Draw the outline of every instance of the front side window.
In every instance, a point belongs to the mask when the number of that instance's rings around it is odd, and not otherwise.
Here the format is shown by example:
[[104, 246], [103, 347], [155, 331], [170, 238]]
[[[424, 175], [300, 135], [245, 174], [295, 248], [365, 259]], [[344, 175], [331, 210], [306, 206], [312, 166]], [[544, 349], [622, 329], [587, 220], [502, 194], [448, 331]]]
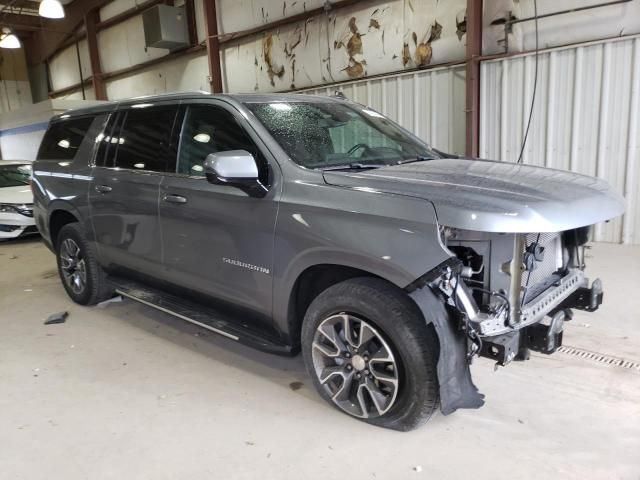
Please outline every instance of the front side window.
[[83, 140], [93, 121], [94, 116], [84, 116], [86, 117], [75, 118], [59, 121], [51, 124], [46, 132], [37, 156], [38, 160], [64, 160], [69, 161], [73, 160]]
[[299, 102], [247, 103], [247, 107], [254, 113], [294, 162], [308, 168], [326, 168], [357, 163], [374, 166], [391, 165], [419, 159], [438, 158], [437, 154], [427, 145], [409, 134], [387, 118], [375, 111], [345, 102]]
[[21, 164], [19, 165], [0, 165], [0, 188], [9, 187], [16, 187], [29, 185], [32, 172], [32, 168], [30, 164]]
[[263, 170], [263, 163], [259, 151], [255, 144], [230, 112], [222, 108], [209, 105], [194, 105], [187, 108], [179, 143], [177, 173], [192, 176], [204, 176], [203, 163], [208, 155], [214, 153], [235, 150], [244, 150], [252, 154], [258, 162], [259, 170]]
[[170, 139], [174, 121], [177, 111], [177, 107], [160, 107], [151, 106], [144, 108], [132, 108], [126, 112], [120, 128], [114, 128], [110, 135], [102, 140], [113, 146], [117, 146], [114, 162], [116, 167], [127, 169], [161, 172], [166, 172], [170, 161]]

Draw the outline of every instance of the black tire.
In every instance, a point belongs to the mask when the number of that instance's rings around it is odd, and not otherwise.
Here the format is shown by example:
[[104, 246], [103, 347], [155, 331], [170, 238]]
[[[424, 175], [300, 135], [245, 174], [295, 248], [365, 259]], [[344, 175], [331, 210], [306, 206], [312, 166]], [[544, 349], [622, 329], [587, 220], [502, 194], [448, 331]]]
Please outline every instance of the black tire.
[[[56, 238], [56, 253], [58, 272], [62, 283], [69, 297], [76, 303], [83, 305], [92, 305], [108, 299], [112, 297], [114, 293], [113, 288], [107, 283], [105, 273], [98, 263], [95, 253], [86, 240], [83, 231], [78, 223], [71, 223], [62, 227]], [[83, 288], [75, 292], [67, 282], [63, 268], [61, 254], [63, 247], [63, 243], [68, 239], [72, 240], [79, 248], [79, 255], [84, 261], [84, 266], [86, 281]]]
[[[332, 399], [332, 392], [322, 385], [314, 363], [313, 344], [318, 327], [334, 315], [345, 313], [366, 320], [385, 340], [398, 364], [397, 391], [386, 412], [368, 418], [354, 417], [371, 424], [401, 431], [411, 430], [427, 422], [439, 407], [439, 386], [437, 376], [438, 342], [433, 326], [426, 323], [417, 306], [402, 290], [381, 279], [364, 277], [347, 280], [330, 287], [315, 298], [308, 309], [303, 322], [301, 343], [305, 364], [317, 390], [327, 402], [342, 410]], [[354, 372], [355, 356], [350, 356], [354, 366], [346, 365]], [[366, 368], [373, 370], [370, 363]], [[361, 371], [366, 375], [370, 370]]]

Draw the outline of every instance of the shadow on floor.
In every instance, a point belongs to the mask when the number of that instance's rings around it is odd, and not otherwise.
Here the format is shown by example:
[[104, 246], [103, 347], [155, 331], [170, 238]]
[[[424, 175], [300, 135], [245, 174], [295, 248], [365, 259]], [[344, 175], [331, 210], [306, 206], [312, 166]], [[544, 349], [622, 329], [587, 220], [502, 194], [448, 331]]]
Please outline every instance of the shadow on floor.
[[[115, 303], [102, 308], [103, 313], [116, 321], [123, 321], [149, 334], [154, 335], [179, 346], [206, 356], [215, 361], [241, 369], [263, 379], [267, 379], [284, 388], [299, 392], [305, 396], [324, 404], [322, 400], [316, 393], [306, 371], [302, 356], [280, 356], [259, 351], [164, 313], [137, 303], [131, 300], [123, 299], [122, 303]], [[301, 388], [302, 384], [309, 388]]]

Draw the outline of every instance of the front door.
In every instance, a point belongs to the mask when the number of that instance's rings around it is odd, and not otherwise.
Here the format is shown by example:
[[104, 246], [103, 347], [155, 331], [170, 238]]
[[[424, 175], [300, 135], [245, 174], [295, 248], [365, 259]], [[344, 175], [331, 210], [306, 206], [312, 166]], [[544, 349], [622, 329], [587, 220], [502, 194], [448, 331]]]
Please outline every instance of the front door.
[[[174, 284], [254, 311], [265, 316], [271, 316], [274, 231], [279, 195], [279, 170], [271, 158], [267, 158], [259, 140], [242, 117], [230, 107], [220, 103], [196, 103], [184, 105], [180, 116], [184, 118], [180, 138], [175, 174], [166, 174], [160, 188], [160, 212], [165, 270], [164, 277]], [[262, 182], [270, 187], [265, 197], [257, 198], [236, 187], [210, 184], [204, 176], [203, 163], [208, 154], [227, 150], [245, 150], [251, 153], [260, 165]]]
[[161, 247], [158, 205], [159, 186], [169, 162], [171, 130], [178, 110], [177, 106], [144, 104], [138, 108], [125, 109], [112, 116], [103, 135], [99, 137], [100, 144], [89, 188], [90, 211], [100, 262], [110, 269], [150, 276], [156, 276], [161, 273]]

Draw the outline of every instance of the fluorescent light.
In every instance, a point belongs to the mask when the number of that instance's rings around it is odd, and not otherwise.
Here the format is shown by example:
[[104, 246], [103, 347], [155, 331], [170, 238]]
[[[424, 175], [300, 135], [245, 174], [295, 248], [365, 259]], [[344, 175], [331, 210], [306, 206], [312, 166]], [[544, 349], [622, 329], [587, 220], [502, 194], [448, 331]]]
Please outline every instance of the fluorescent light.
[[43, 17], [49, 18], [56, 19], [64, 18], [65, 14], [62, 4], [57, 0], [42, 0], [39, 7], [39, 15]]
[[205, 133], [198, 133], [192, 138], [196, 141], [202, 143], [208, 143], [210, 140], [210, 135], [209, 135]]
[[21, 48], [21, 44], [19, 40], [11, 31], [7, 29], [3, 29], [3, 33], [0, 37], [0, 48], [12, 49], [16, 49]]
[[68, 149], [70, 147], [70, 143], [69, 140], [65, 139], [63, 139], [59, 141], [57, 145], [61, 147], [62, 148]]

